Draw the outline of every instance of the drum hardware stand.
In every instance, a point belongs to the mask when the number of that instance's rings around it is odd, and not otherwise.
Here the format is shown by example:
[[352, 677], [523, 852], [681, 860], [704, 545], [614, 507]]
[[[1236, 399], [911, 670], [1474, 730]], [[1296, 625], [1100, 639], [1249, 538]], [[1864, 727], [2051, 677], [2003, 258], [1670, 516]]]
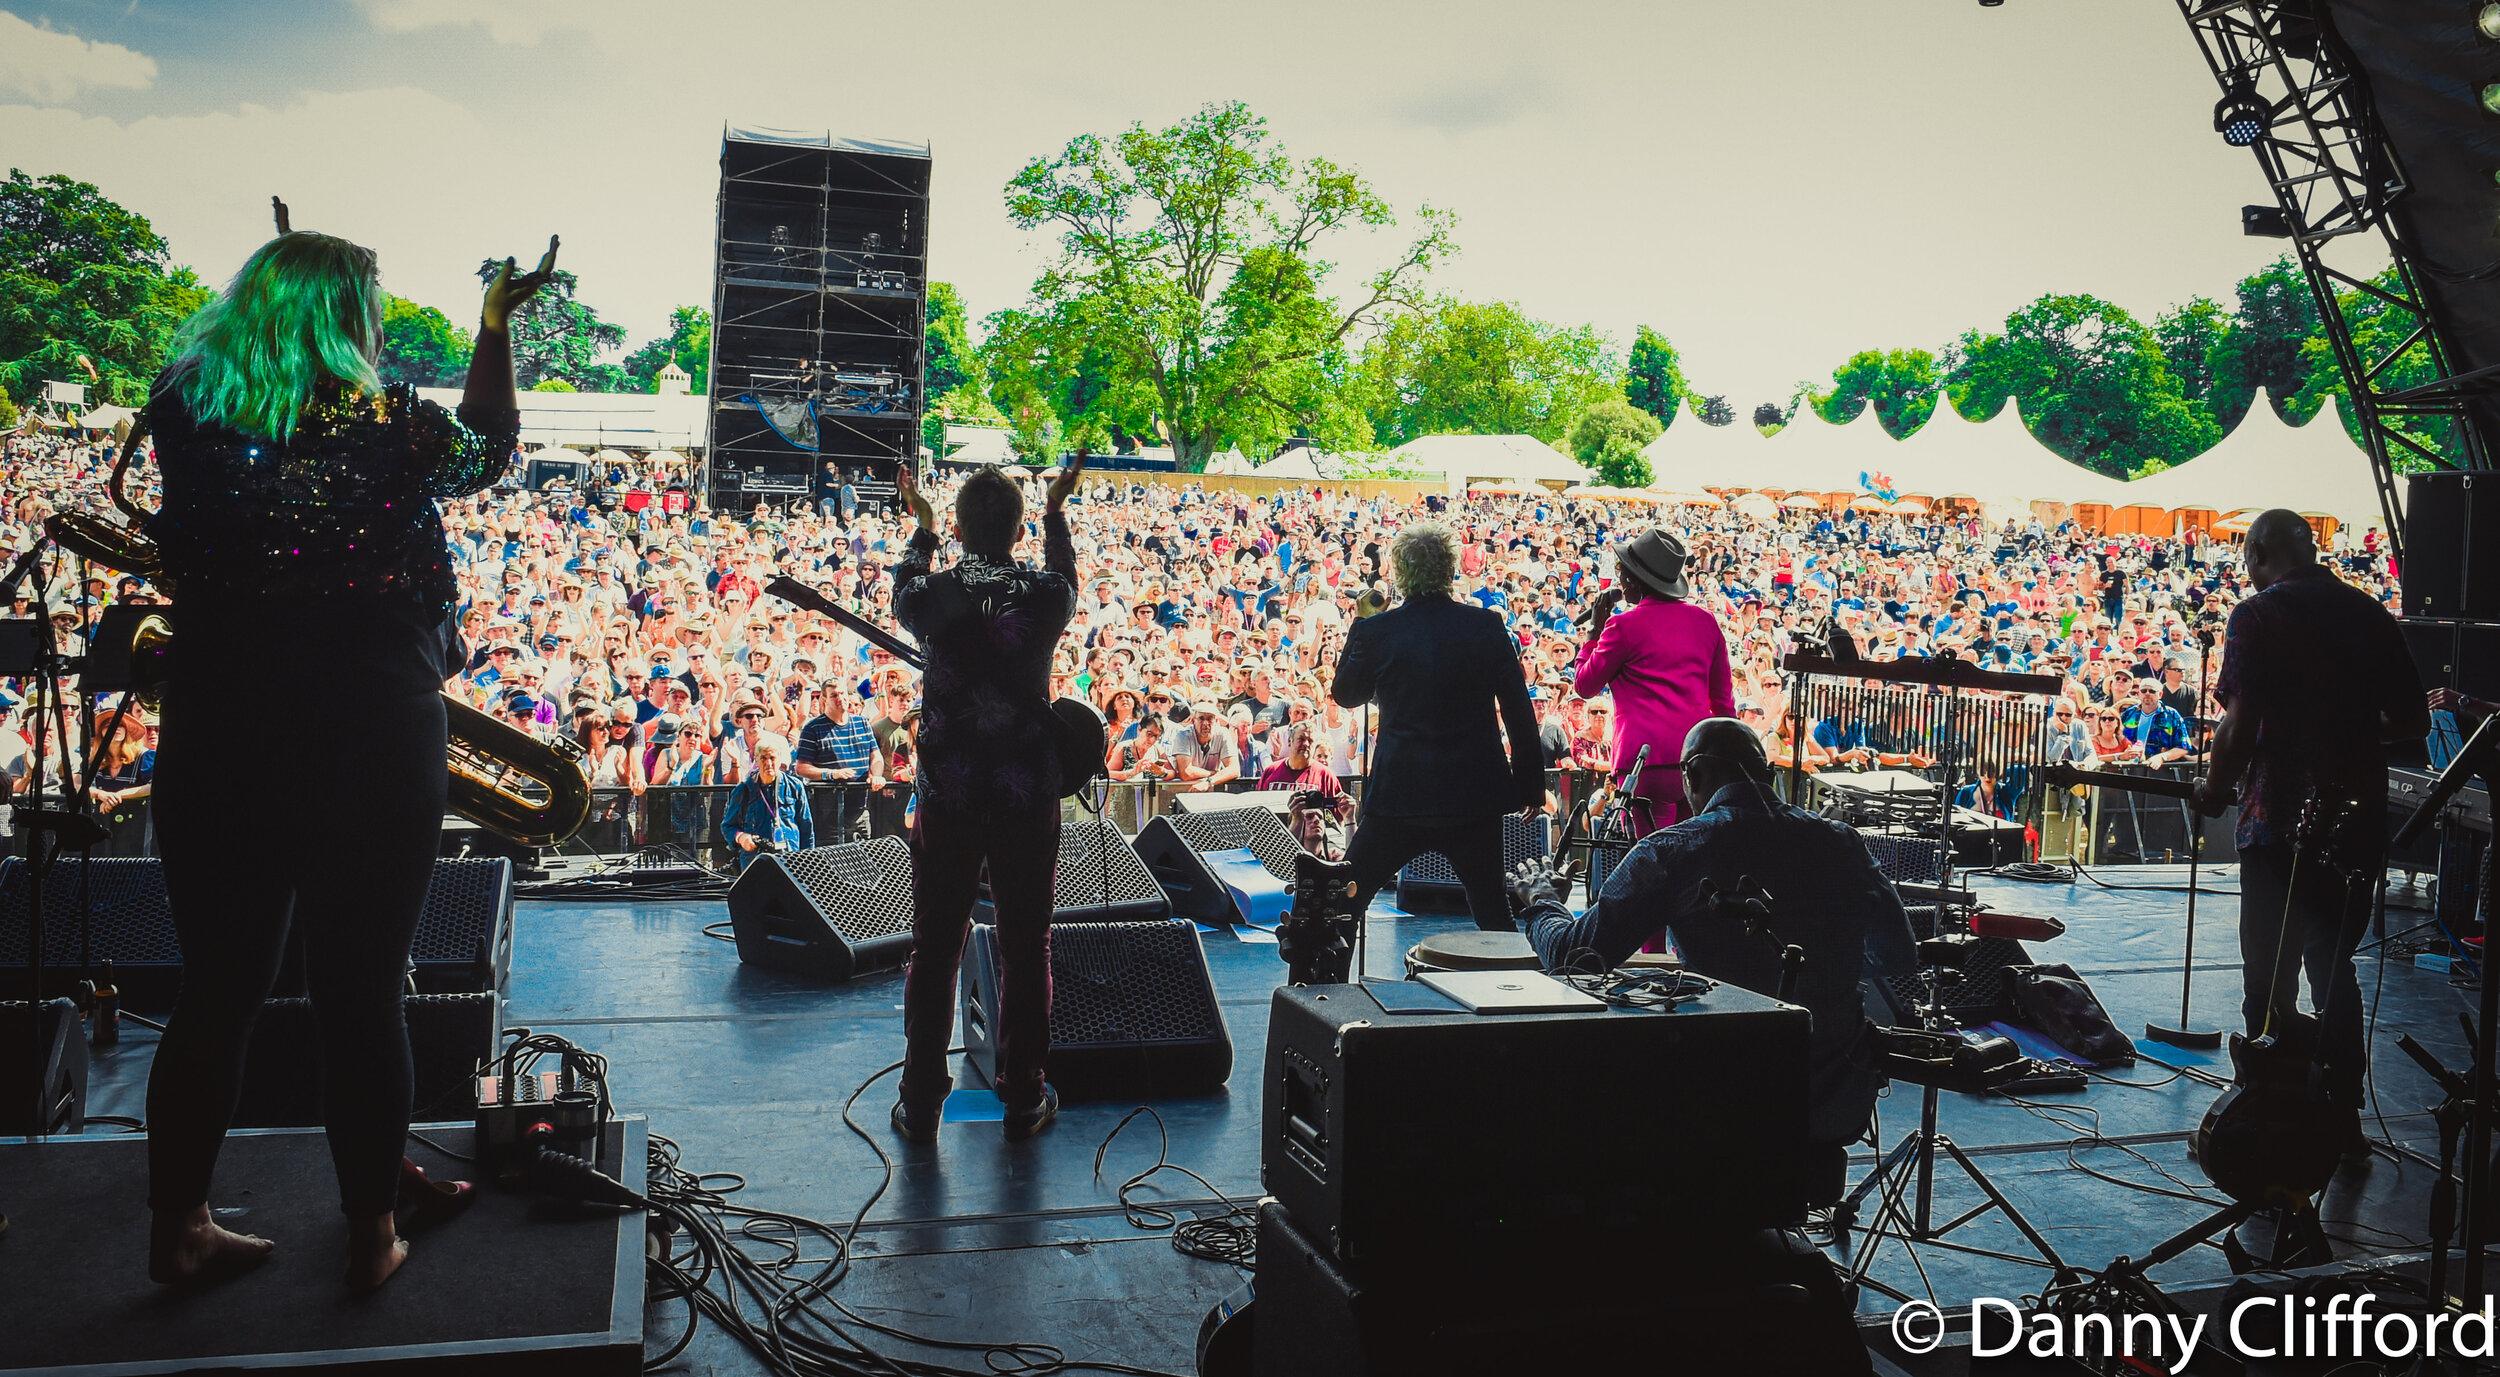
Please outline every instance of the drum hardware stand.
[[[2174, 1028], [2148, 1022], [2146, 1029], [2147, 1039], [2182, 1048], [2209, 1050], [2221, 1047], [2222, 1035], [2219, 1030], [2195, 1030], [2190, 1009], [2194, 961], [2196, 920], [2202, 847], [2203, 818], [2192, 802], [2185, 804], [2188, 818], [2189, 879], [2184, 929], [2180, 1020]], [[2196, 634], [2200, 648], [2198, 705], [2200, 712], [2207, 696], [2214, 638], [2210, 628], [2200, 628]], [[2210, 769], [2210, 737], [2206, 749], [2198, 755], [2199, 765]]]
[[1351, 910], [1350, 900], [1355, 891], [1352, 868], [1344, 863], [1327, 861], [1307, 853], [1296, 856], [1292, 908], [1277, 929], [1279, 952], [1288, 969], [1288, 984], [1299, 985], [1361, 983], [1362, 972], [1352, 959], [1359, 952], [1365, 914]]
[[[1880, 1193], [1879, 1203], [1865, 1230], [1865, 1245], [1852, 1254], [1843, 1292], [1854, 1299], [1861, 1285], [1901, 1302], [1912, 1297], [1872, 1278], [1867, 1274], [1884, 1238], [1897, 1238], [1907, 1247], [1924, 1244], [2051, 1271], [2055, 1288], [2078, 1284], [2079, 1274], [1960, 1147], [1938, 1129], [1941, 1089], [1930, 1082], [1922, 1086], [1920, 1127], [1906, 1134], [1832, 1211], [1834, 1241], [1845, 1241], [1866, 1197]], [[1986, 1201], [1939, 1225], [1932, 1220], [1933, 1180], [1938, 1148], [1942, 1150], [1984, 1196]], [[2001, 1211], [2037, 1254], [2030, 1257], [1954, 1242], [1945, 1237], [1993, 1211]], [[1933, 972], [1928, 1003], [1918, 1010], [1922, 1029], [1940, 1031], [1942, 992], [1959, 984], [1960, 972], [1944, 968]], [[1902, 1197], [1914, 1189], [1914, 1203], [1905, 1207]]]

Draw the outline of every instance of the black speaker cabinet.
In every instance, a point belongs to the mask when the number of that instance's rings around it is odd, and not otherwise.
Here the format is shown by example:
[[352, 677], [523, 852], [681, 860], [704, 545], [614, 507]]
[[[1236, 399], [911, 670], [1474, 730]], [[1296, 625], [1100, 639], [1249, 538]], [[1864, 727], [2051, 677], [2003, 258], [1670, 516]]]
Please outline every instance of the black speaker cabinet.
[[2448, 687], [2477, 698], [2500, 698], [2500, 621], [2484, 622], [2449, 621], [2407, 617], [2398, 623], [2425, 688]]
[[[1448, 859], [1439, 852], [1426, 852], [1401, 869], [1397, 878], [1396, 892], [1398, 908], [1410, 912], [1465, 912], [1465, 891]], [[1522, 861], [1547, 855], [1549, 850], [1546, 820], [1541, 814], [1525, 818], [1512, 813], [1504, 818], [1502, 867], [1505, 871]]]
[[2500, 475], [2469, 470], [2408, 474], [2402, 579], [2402, 610], [2407, 618], [2500, 619], [2500, 499], [2490, 499], [2495, 510], [2481, 511], [2477, 498], [2491, 492]]
[[1802, 1220], [1806, 1207], [1808, 1013], [1724, 983], [1671, 1011], [1621, 1009], [1559, 1014], [1389, 1014], [1360, 986], [1283, 987], [1274, 992], [1263, 1083], [1262, 1174], [1267, 1190], [1352, 1267], [1468, 1268], [1494, 1259], [1650, 1251], [1668, 1236], [1743, 1232]]
[[881, 837], [874, 840], [757, 857], [733, 885], [726, 899], [740, 961], [835, 982], [902, 965], [910, 954], [914, 909], [913, 859], [900, 837]]
[[[413, 1056], [415, 1122], [465, 1118], [471, 1113], [471, 1078], [480, 1064], [496, 1053], [500, 1030], [497, 995], [488, 991], [450, 994], [422, 994], [406, 997], [404, 1009]], [[314, 1127], [323, 1124], [323, 1062], [318, 1016], [307, 998], [267, 1000], [253, 1029], [234, 1123], [236, 1127]]]
[[[1234, 1053], [1198, 935], [1189, 922], [1056, 923], [1050, 933], [1052, 999], [1047, 1077], [1066, 1099], [1145, 1098], [1215, 1091], [1230, 1077]], [[998, 1010], [1003, 976], [996, 927], [974, 926], [961, 980], [962, 1030], [967, 1062], [985, 1085], [997, 1075]]]
[[[81, 1016], [68, 998], [55, 998], [35, 1007], [22, 1000], [0, 1001], [0, 1136], [83, 1133], [89, 1073], [89, 1052]], [[41, 1125], [31, 1124], [36, 1079], [28, 1063], [32, 1056], [41, 1057]]]
[[[1107, 820], [1093, 819], [1062, 823], [1055, 874], [1054, 921], [1093, 923], [1132, 923], [1164, 921], [1171, 916], [1174, 907], [1134, 846]], [[994, 923], [995, 915], [986, 878], [976, 898], [973, 920], [976, 924]]]
[[1260, 806], [1199, 813], [1178, 813], [1150, 818], [1135, 840], [1136, 851], [1177, 912], [1202, 923], [1231, 925], [1240, 919], [1230, 891], [1201, 859], [1202, 852], [1249, 849], [1268, 873], [1289, 886], [1293, 879], [1295, 858], [1305, 851], [1274, 813]]
[[[500, 858], [438, 860], [411, 948], [417, 986], [423, 994], [506, 990], [509, 981], [514, 897], [511, 863]], [[160, 860], [150, 857], [99, 857], [89, 862], [87, 954], [97, 963], [111, 960], [122, 1004], [137, 1011], [171, 1009], [179, 991], [182, 961]], [[77, 914], [81, 862], [74, 854], [55, 863], [44, 875], [45, 990], [69, 993], [81, 975], [80, 924]], [[14, 976], [22, 988], [28, 937], [28, 873], [24, 858], [0, 859], [0, 990]], [[282, 990], [301, 985], [292, 961], [280, 980]]]
[[1586, 1257], [1518, 1255], [1451, 1285], [1423, 1289], [1348, 1266], [1273, 1199], [1260, 1207], [1250, 1372], [1260, 1377], [1518, 1377], [1522, 1374], [1741, 1373], [1777, 1377], [1841, 1377], [1872, 1372], [1832, 1266], [1812, 1244], [1791, 1230], [1765, 1230], [1697, 1246], [1689, 1237], [1663, 1233], [1634, 1265], [1592, 1266]]

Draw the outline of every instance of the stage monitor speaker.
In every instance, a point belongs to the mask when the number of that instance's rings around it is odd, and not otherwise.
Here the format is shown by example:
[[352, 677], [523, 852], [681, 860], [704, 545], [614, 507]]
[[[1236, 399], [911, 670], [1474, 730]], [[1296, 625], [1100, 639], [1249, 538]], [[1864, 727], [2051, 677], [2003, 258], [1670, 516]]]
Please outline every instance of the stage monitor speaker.
[[[1066, 1099], [1142, 1098], [1212, 1092], [1231, 1074], [1234, 1052], [1198, 934], [1189, 922], [1168, 921], [1055, 924], [1050, 933], [1052, 999], [1047, 1077]], [[986, 1085], [996, 1078], [1002, 972], [997, 928], [985, 924], [973, 927], [961, 982], [962, 1035], [968, 1064]]]
[[[1055, 874], [1054, 923], [1141, 923], [1168, 920], [1175, 909], [1138, 851], [1111, 822], [1099, 818], [1062, 823]], [[995, 923], [995, 914], [986, 878], [978, 890], [973, 917], [975, 924]]]
[[1518, 1255], [1462, 1284], [1425, 1291], [1348, 1267], [1285, 1207], [1271, 1199], [1259, 1211], [1250, 1371], [1258, 1377], [1512, 1377], [1528, 1373], [1589, 1374], [1658, 1371], [1753, 1374], [1757, 1377], [1840, 1377], [1872, 1371], [1832, 1264], [1802, 1234], [1769, 1229], [1691, 1249], [1662, 1238], [1637, 1260]]
[[[2006, 975], [2007, 967], [2032, 964], [2035, 959], [2018, 940], [1995, 937], [1974, 937], [1960, 968], [1961, 980], [1944, 992], [1942, 1012], [1964, 1027], [2018, 1016]], [[1919, 1012], [1929, 997], [1924, 973], [1875, 978], [1871, 973], [1860, 988], [1876, 996], [1865, 1012], [1890, 1026], [1923, 1026]], [[1934, 906], [1914, 906], [1909, 910], [1913, 935], [1923, 941], [1936, 935], [1936, 916]]]
[[2402, 572], [2402, 611], [2407, 618], [2500, 619], [2500, 495], [2492, 498], [2493, 511], [2480, 511], [2478, 496], [2493, 492], [2500, 475], [2470, 470], [2409, 474], [2404, 535], [2405, 566]]
[[[414, 1066], [414, 1122], [468, 1118], [472, 1111], [473, 1076], [480, 1064], [496, 1054], [501, 1031], [497, 994], [480, 992], [407, 996], [404, 1007]], [[281, 998], [264, 1002], [249, 1044], [234, 1126], [257, 1128], [322, 1126], [323, 1063], [319, 1019], [309, 999]]]
[[1294, 876], [1295, 858], [1306, 853], [1275, 814], [1261, 806], [1206, 812], [1184, 812], [1150, 818], [1136, 838], [1135, 847], [1148, 870], [1167, 895], [1175, 912], [1203, 923], [1230, 925], [1240, 920], [1231, 892], [1199, 856], [1204, 852], [1248, 849], [1270, 875], [1290, 886]]
[[[179, 993], [182, 963], [160, 859], [149, 857], [100, 857], [85, 863], [72, 854], [53, 864], [44, 876], [45, 990], [70, 993], [81, 974], [77, 896], [82, 864], [89, 864], [87, 953], [96, 964], [111, 960], [122, 1006], [139, 1011], [168, 1011]], [[511, 862], [501, 859], [438, 859], [412, 946], [414, 978], [421, 993], [503, 992], [509, 984], [514, 896]], [[27, 862], [16, 857], [0, 860], [0, 990], [13, 977], [22, 983], [27, 942]], [[281, 991], [300, 989], [300, 971], [292, 959], [280, 982]]]
[[910, 955], [914, 909], [913, 857], [901, 837], [890, 837], [756, 857], [729, 890], [727, 905], [741, 962], [834, 981], [901, 966]]
[[1937, 884], [1940, 877], [1943, 847], [1930, 836], [1911, 829], [1898, 827], [1862, 827], [1858, 829], [1884, 879], [1897, 883]]
[[[36, 1134], [76, 1134], [84, 1131], [89, 1072], [89, 1051], [82, 1020], [72, 1000], [55, 997], [36, 1008], [21, 1000], [0, 1001], [0, 1136], [32, 1136]], [[40, 1055], [43, 1064], [39, 1099], [28, 1063], [31, 1055]]]
[[1391, 1017], [1358, 985], [1283, 987], [1273, 994], [1263, 1086], [1262, 1177], [1267, 1190], [1351, 1266], [1465, 1271], [1524, 1258], [1650, 1251], [1668, 1239], [1744, 1232], [1803, 1220], [1807, 1204], [1807, 1012], [1723, 983], [1669, 1010], [1617, 1009], [1551, 1014], [1402, 1013]]
[[[1466, 912], [1465, 891], [1447, 857], [1439, 852], [1426, 852], [1407, 864], [1397, 875], [1396, 901], [1399, 908], [1410, 913]], [[1501, 866], [1504, 872], [1523, 861], [1549, 854], [1548, 823], [1541, 813], [1526, 818], [1514, 813], [1504, 816]]]

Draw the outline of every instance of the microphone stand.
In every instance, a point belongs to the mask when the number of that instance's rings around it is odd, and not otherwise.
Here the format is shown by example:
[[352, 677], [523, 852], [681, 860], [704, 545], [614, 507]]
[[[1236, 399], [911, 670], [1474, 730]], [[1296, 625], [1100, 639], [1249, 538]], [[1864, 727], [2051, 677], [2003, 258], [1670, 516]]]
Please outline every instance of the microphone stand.
[[[2204, 820], [2192, 803], [2188, 804], [2190, 870], [2185, 920], [2180, 1017], [2176, 1028], [2153, 1023], [2146, 1024], [2146, 1038], [2166, 1045], [2208, 1051], [2220, 1047], [2223, 1037], [2219, 1030], [2194, 1030], [2190, 1008], [2192, 987], [2195, 931]], [[2200, 628], [2196, 634], [2200, 649], [2197, 705], [2199, 718], [2207, 698], [2214, 637], [2210, 628]], [[2200, 773], [2210, 771], [2211, 736], [2207, 738], [2206, 749], [2197, 755]]]

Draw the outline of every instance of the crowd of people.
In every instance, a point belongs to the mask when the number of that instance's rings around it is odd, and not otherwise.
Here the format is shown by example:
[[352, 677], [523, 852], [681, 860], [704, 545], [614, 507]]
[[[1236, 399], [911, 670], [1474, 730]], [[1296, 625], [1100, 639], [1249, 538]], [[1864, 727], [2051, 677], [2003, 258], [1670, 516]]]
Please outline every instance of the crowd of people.
[[[1079, 569], [1078, 612], [1055, 666], [1053, 693], [1093, 701], [1111, 724], [1108, 777], [1165, 793], [1266, 785], [1316, 791], [1342, 819], [1345, 780], [1367, 773], [1372, 722], [1330, 697], [1331, 668], [1367, 593], [1389, 598], [1384, 551], [1402, 522], [1431, 514], [1461, 535], [1459, 594], [1499, 611], [1518, 644], [1550, 766], [1607, 773], [1618, 765], [1611, 696], [1574, 691], [1587, 617], [1622, 543], [1656, 524], [1677, 532], [1689, 552], [1689, 601], [1713, 615], [1728, 645], [1737, 717], [1760, 734], [1774, 761], [1816, 771], [1923, 764], [1915, 750], [1886, 758], [1845, 723], [1812, 720], [1793, 730], [1784, 655], [1840, 631], [1869, 659], [1955, 655], [1994, 669], [2060, 676], [2044, 754], [2053, 761], [2168, 764], [2194, 751], [2214, 708], [2197, 694], [2219, 671], [2202, 644], [2247, 589], [2227, 541], [2107, 536], [2031, 518], [1648, 506], [1549, 495], [1485, 494], [1408, 501], [1315, 486], [1253, 496], [1209, 479], [1179, 487], [1117, 473], [1089, 476], [1068, 509]], [[684, 493], [683, 476], [615, 467], [578, 490], [500, 489], [443, 504], [469, 658], [446, 690], [504, 721], [574, 739], [614, 826], [650, 836], [654, 820], [630, 801], [652, 788], [737, 785], [759, 776], [866, 786], [808, 828], [823, 839], [903, 826], [910, 804], [918, 691], [914, 669], [834, 623], [762, 592], [774, 577], [789, 575], [888, 628], [894, 576], [913, 530], [909, 516], [847, 501], [723, 513]], [[26, 551], [54, 510], [105, 510], [111, 439], [22, 432], [6, 439], [7, 548]], [[55, 719], [75, 750], [109, 729], [111, 776], [99, 801], [126, 819], [146, 791], [150, 724], [143, 707], [106, 702], [121, 718]], [[162, 598], [135, 575], [56, 561], [41, 610], [63, 629], [91, 632], [107, 606]], [[722, 811], [684, 813], [678, 829], [743, 856], [796, 832], [793, 819], [746, 825]], [[2374, 537], [2338, 532], [2332, 547], [2340, 573], [2392, 607], [2396, 583]], [[23, 785], [32, 733], [23, 679], [9, 679], [4, 700], [17, 733], [0, 733], [0, 767]], [[345, 694], [316, 664], [270, 665], [272, 712], [294, 693]], [[1018, 553], [1038, 560], [1038, 517]], [[955, 479], [928, 484], [943, 511]]]

